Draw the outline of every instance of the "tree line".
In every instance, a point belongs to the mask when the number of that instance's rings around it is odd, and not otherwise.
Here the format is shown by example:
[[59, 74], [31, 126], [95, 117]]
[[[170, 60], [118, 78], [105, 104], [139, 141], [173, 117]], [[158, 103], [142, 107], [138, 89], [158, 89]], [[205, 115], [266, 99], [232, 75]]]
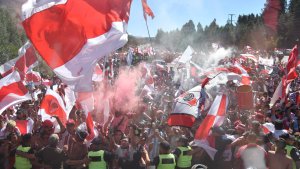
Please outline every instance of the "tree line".
[[[260, 14], [239, 15], [235, 24], [228, 23], [223, 26], [218, 25], [216, 18], [207, 26], [203, 27], [201, 23], [195, 24], [191, 19], [181, 27], [183, 28], [167, 32], [161, 29], [158, 30], [155, 39], [156, 44], [168, 50], [182, 52], [189, 44], [195, 49], [202, 49], [200, 50], [210, 49], [212, 43], [217, 43], [225, 47], [233, 46], [235, 47], [242, 48], [248, 45], [256, 49], [267, 50], [272, 50], [275, 48], [291, 48], [299, 37], [300, 38], [300, 0], [291, 0], [288, 5], [286, 0], [280, 0], [280, 9], [278, 12], [278, 20], [277, 31], [274, 31], [264, 24], [264, 18], [263, 20], [264, 11]], [[266, 9], [267, 5], [272, 0], [268, 0], [265, 6]]]

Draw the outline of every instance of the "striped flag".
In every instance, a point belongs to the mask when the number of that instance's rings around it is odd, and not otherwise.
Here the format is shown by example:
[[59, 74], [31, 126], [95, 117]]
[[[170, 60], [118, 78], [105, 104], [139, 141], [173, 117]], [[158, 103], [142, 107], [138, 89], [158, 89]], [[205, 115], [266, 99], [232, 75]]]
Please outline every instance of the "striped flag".
[[214, 146], [210, 144], [208, 140], [209, 134], [210, 136], [210, 131], [212, 127], [217, 127], [222, 125], [224, 121], [227, 109], [228, 104], [228, 100], [227, 95], [223, 94], [221, 95], [217, 95], [207, 115], [200, 125], [195, 134], [195, 139], [194, 141], [195, 145], [199, 146], [205, 149], [209, 156], [213, 159], [216, 152], [217, 152]]

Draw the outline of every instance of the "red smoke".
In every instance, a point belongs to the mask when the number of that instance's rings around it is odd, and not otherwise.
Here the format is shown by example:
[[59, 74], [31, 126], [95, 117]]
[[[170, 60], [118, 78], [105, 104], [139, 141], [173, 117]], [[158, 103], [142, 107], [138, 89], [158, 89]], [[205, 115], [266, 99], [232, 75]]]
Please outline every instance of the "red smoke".
[[139, 102], [139, 98], [136, 92], [138, 84], [138, 82], [141, 78], [140, 67], [137, 68], [128, 70], [129, 69], [122, 69], [120, 70], [118, 78], [117, 78], [112, 86], [106, 83], [107, 82], [102, 83], [100, 87], [94, 93], [95, 104], [95, 108], [96, 110], [94, 115], [96, 116], [98, 122], [100, 119], [100, 123], [105, 122], [104, 120], [103, 122], [104, 117], [105, 101], [107, 99], [109, 100], [110, 108], [110, 114], [117, 112], [115, 111], [120, 111], [121, 113], [126, 114], [130, 112], [134, 112], [138, 108]]

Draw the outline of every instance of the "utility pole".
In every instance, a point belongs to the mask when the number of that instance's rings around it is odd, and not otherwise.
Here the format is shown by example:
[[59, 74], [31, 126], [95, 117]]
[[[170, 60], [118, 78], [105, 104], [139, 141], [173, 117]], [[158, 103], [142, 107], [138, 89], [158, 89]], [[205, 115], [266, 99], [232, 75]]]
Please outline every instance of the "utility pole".
[[233, 24], [233, 20], [234, 22], [233, 17], [235, 14], [228, 14], [230, 17], [231, 18], [227, 20], [229, 21], [232, 26]]

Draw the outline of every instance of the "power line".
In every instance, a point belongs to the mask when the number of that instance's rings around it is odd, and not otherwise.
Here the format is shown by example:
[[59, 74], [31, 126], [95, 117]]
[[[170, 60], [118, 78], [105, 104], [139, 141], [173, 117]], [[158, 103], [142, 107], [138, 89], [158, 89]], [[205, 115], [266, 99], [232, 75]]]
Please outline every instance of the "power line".
[[233, 24], [233, 20], [234, 22], [233, 17], [235, 14], [228, 14], [230, 17], [231, 18], [227, 20], [229, 21], [232, 26]]

